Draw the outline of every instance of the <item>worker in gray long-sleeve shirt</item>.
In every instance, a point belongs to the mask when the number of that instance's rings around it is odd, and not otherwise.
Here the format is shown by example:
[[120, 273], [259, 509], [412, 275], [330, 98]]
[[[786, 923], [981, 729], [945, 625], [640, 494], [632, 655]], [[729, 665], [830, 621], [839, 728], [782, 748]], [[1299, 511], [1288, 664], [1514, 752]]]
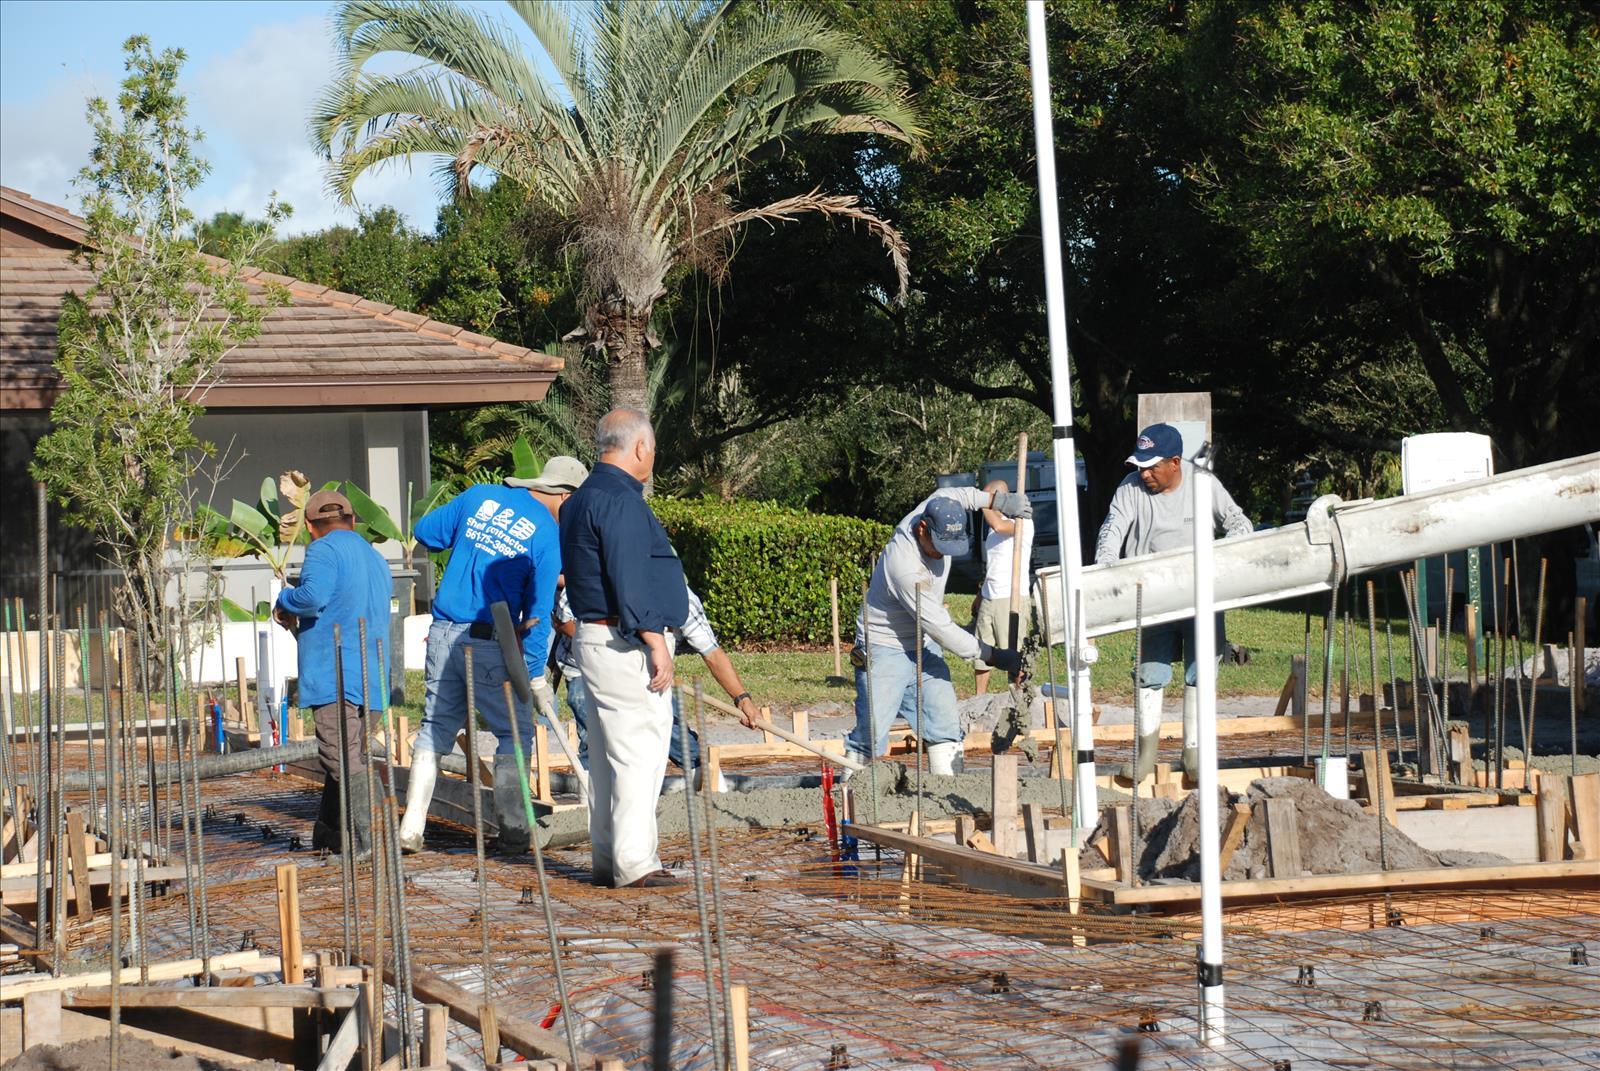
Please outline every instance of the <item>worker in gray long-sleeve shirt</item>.
[[[991, 507], [1009, 518], [1032, 516], [1026, 494], [1000, 490], [993, 493], [975, 488], [945, 488], [937, 491], [901, 520], [874, 568], [867, 596], [856, 621], [856, 643], [851, 655], [856, 667], [856, 726], [847, 740], [847, 754], [862, 763], [887, 750], [889, 730], [897, 715], [905, 715], [927, 751], [931, 773], [951, 774], [962, 743], [955, 694], [944, 652], [1014, 673], [1018, 667], [1017, 652], [992, 648], [956, 624], [943, 601], [950, 568], [949, 557], [967, 550], [966, 512]], [[923, 638], [921, 723], [916, 708], [916, 644], [919, 587]], [[870, 637], [870, 677], [867, 671], [867, 641]]]
[[[1117, 487], [1097, 540], [1095, 563], [1193, 547], [1193, 497], [1187, 484], [1194, 467], [1182, 457], [1181, 433], [1165, 422], [1143, 429], [1127, 462], [1134, 468]], [[1172, 663], [1182, 653], [1185, 665], [1183, 769], [1192, 780], [1197, 768], [1197, 719], [1196, 668], [1188, 654], [1193, 650], [1193, 620], [1158, 625], [1144, 630], [1142, 657], [1136, 672], [1135, 713], [1140, 742], [1138, 765], [1126, 764], [1118, 774], [1136, 781], [1150, 774], [1156, 759], [1164, 691], [1172, 676]], [[1225, 538], [1250, 534], [1253, 525], [1220, 482], [1213, 482], [1213, 525], [1224, 530]], [[1216, 649], [1219, 657], [1225, 646], [1223, 616], [1218, 613]]]

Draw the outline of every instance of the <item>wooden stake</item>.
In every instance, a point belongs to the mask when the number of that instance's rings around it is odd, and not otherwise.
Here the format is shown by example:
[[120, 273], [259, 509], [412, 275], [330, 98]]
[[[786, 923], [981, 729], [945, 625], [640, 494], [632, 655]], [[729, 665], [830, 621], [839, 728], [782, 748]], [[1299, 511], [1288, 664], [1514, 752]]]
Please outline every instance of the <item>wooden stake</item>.
[[393, 739], [394, 751], [394, 764], [398, 767], [410, 768], [411, 762], [411, 750], [409, 732], [409, 717], [405, 715], [395, 715], [394, 720], [395, 731]]
[[702, 792], [714, 793], [720, 791], [722, 784], [722, 757], [720, 745], [707, 745], [703, 751], [703, 759], [700, 788]]
[[1465, 607], [1464, 618], [1464, 638], [1466, 646], [1467, 681], [1470, 695], [1478, 687], [1478, 660], [1477, 656], [1478, 636], [1477, 604], [1469, 602]]
[[24, 994], [22, 998], [22, 1048], [26, 1049], [41, 1045], [53, 1045], [61, 1043], [61, 991], [57, 989]]
[[1119, 805], [1112, 808], [1112, 818], [1109, 845], [1112, 865], [1117, 872], [1117, 881], [1132, 885], [1135, 874], [1133, 855], [1131, 807], [1127, 805]]
[[1294, 801], [1289, 799], [1266, 799], [1264, 803], [1266, 814], [1269, 860], [1272, 878], [1298, 878], [1302, 876], [1302, 866], [1300, 848], [1298, 841], [1297, 810]]
[[548, 729], [544, 724], [535, 725], [534, 744], [535, 774], [539, 799], [546, 802], [553, 802], [553, 794], [551, 788], [551, 776], [548, 735]]
[[1015, 858], [1016, 850], [1018, 807], [1018, 755], [1014, 750], [993, 756], [991, 810], [992, 821], [991, 836], [997, 853], [1007, 858]]
[[74, 912], [79, 919], [92, 919], [94, 912], [90, 882], [88, 841], [83, 813], [74, 809], [66, 815], [68, 848], [70, 859]]
[[795, 737], [804, 740], [809, 740], [809, 712], [801, 710], [796, 710], [791, 714], [792, 726], [791, 730]]
[[1291, 715], [1299, 724], [1303, 725], [1307, 716], [1308, 706], [1308, 679], [1306, 659], [1303, 655], [1294, 655], [1291, 659], [1292, 670], [1295, 686], [1291, 706]]
[[298, 868], [294, 863], [278, 864], [275, 869], [279, 923], [280, 945], [284, 980], [286, 984], [298, 984], [304, 980], [304, 972], [301, 941], [301, 926], [298, 896]]
[[1600, 860], [1600, 773], [1588, 773], [1568, 778], [1568, 797], [1571, 820], [1571, 846], [1573, 859]]
[[[1064, 891], [1069, 914], [1075, 915], [1079, 913], [1082, 894], [1080, 860], [1074, 847], [1069, 845], [1062, 850], [1061, 863]], [[1074, 927], [1073, 944], [1078, 947], [1083, 947], [1087, 944], [1085, 935]]]
[[[763, 742], [768, 745], [779, 744], [780, 738], [768, 728], [764, 727], [761, 729], [763, 736]], [[760, 721], [771, 725], [771, 708], [764, 706], [759, 708], [758, 713]]]
[[1470, 731], [1464, 727], [1454, 727], [1449, 730], [1448, 739], [1450, 773], [1453, 781], [1459, 784], [1467, 784], [1473, 768], [1472, 761]]
[[492, 1001], [484, 1001], [478, 1009], [480, 1035], [482, 1039], [485, 1064], [491, 1065], [499, 1063], [500, 1042], [496, 1009]]
[[1022, 810], [1026, 853], [1028, 861], [1041, 864], [1046, 861], [1046, 841], [1044, 816], [1041, 805], [1034, 803], [1023, 803]]
[[976, 822], [972, 815], [958, 815], [955, 819], [955, 830], [953, 835], [957, 845], [961, 847], [968, 847], [977, 831]]
[[1560, 862], [1565, 856], [1566, 811], [1567, 802], [1564, 781], [1555, 777], [1540, 778], [1540, 786], [1537, 794], [1536, 815], [1537, 854], [1540, 862]]
[[750, 1071], [748, 1004], [748, 987], [742, 983], [729, 986], [729, 1014], [732, 1026], [733, 1044], [733, 1071]]
[[1290, 707], [1296, 694], [1298, 685], [1298, 679], [1295, 672], [1291, 671], [1282, 688], [1273, 715], [1281, 718]]
[[448, 1038], [448, 1008], [441, 1004], [425, 1004], [423, 1008], [423, 1038], [421, 1054], [421, 1061], [424, 1067], [446, 1067], [446, 1046]]
[[[1386, 821], [1394, 825], [1397, 807], [1390, 766], [1387, 760], [1387, 753], [1369, 749], [1360, 752], [1365, 784], [1364, 790], [1369, 802], [1369, 808], [1374, 814], [1381, 795], [1383, 801]], [[1300, 876], [1296, 873], [1288, 876]]]
[[244, 657], [237, 657], [235, 666], [236, 676], [238, 708], [242, 722], [247, 727], [251, 724], [246, 712], [250, 709], [249, 702], [249, 691]]
[[1252, 811], [1252, 805], [1246, 801], [1232, 805], [1220, 844], [1219, 853], [1219, 873], [1225, 872], [1233, 856], [1243, 839]]
[[834, 665], [833, 676], [842, 678], [842, 659], [840, 619], [837, 576], [830, 576], [830, 589], [831, 621]]

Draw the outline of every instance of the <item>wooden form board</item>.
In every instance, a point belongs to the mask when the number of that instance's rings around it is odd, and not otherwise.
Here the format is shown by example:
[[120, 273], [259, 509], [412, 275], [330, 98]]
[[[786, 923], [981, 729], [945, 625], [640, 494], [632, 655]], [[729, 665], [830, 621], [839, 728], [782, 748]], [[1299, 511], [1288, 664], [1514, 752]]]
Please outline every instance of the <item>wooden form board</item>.
[[[1223, 882], [1223, 897], [1228, 904], [1302, 898], [1330, 897], [1388, 890], [1515, 887], [1582, 887], [1600, 880], [1600, 861], [1571, 861], [1552, 863], [1511, 864], [1502, 866], [1443, 868]], [[854, 829], [855, 835], [872, 842], [921, 856], [925, 864], [934, 864], [960, 883], [976, 888], [1027, 898], [1060, 898], [1063, 894], [1061, 869], [1012, 860], [867, 824]], [[1115, 880], [1085, 875], [1081, 878], [1084, 897], [1115, 905], [1145, 905], [1152, 908], [1186, 910], [1199, 903], [1199, 883], [1177, 883], [1131, 887]]]
[[[32, 906], [35, 902], [35, 878], [0, 878], [0, 902], [7, 906]], [[180, 866], [146, 867], [144, 875], [145, 884], [181, 880], [184, 876], [184, 868]], [[109, 887], [112, 881], [111, 868], [88, 871], [87, 882], [92, 888]], [[125, 864], [121, 884], [125, 889], [137, 880], [134, 865]]]

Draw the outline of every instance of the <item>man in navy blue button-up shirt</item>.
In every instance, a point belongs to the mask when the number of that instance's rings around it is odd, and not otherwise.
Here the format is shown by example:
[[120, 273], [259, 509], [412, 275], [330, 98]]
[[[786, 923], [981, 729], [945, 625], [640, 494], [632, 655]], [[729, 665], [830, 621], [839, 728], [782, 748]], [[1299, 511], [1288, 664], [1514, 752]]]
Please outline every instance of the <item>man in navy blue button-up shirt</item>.
[[665, 771], [672, 718], [673, 653], [670, 629], [683, 625], [688, 611], [683, 569], [664, 530], [643, 498], [643, 487], [654, 469], [655, 436], [645, 413], [626, 408], [608, 412], [597, 425], [598, 464], [563, 509], [560, 537], [567, 596], [577, 625], [573, 653], [589, 689], [595, 716], [589, 730], [591, 786], [589, 812], [594, 877], [597, 884], [651, 886], [676, 884], [661, 867], [657, 846], [656, 803]]

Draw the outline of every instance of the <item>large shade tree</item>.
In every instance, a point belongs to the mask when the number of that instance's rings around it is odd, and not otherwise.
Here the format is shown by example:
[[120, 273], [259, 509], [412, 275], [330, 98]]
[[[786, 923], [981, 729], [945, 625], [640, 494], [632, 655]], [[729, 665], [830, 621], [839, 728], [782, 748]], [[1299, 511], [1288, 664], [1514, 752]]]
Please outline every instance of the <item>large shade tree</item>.
[[[802, 187], [775, 200], [745, 205], [739, 196], [740, 171], [752, 157], [802, 133], [860, 134], [911, 142], [919, 135], [916, 117], [896, 71], [807, 6], [789, 3], [734, 4], [731, 0], [606, 0], [581, 6], [538, 0], [508, 2], [544, 54], [541, 66], [504, 24], [446, 0], [355, 0], [339, 7], [334, 25], [343, 68], [312, 117], [312, 135], [327, 158], [329, 187], [348, 201], [361, 173], [416, 156], [438, 156], [444, 178], [463, 191], [479, 168], [515, 183], [542, 207], [567, 222], [585, 268], [585, 337], [608, 357], [613, 403], [644, 407], [652, 310], [674, 270], [687, 265], [721, 273], [744, 224], [816, 213], [862, 224], [882, 241], [905, 288], [906, 244], [892, 226], [851, 197]], [[395, 73], [393, 53], [422, 61]]]

